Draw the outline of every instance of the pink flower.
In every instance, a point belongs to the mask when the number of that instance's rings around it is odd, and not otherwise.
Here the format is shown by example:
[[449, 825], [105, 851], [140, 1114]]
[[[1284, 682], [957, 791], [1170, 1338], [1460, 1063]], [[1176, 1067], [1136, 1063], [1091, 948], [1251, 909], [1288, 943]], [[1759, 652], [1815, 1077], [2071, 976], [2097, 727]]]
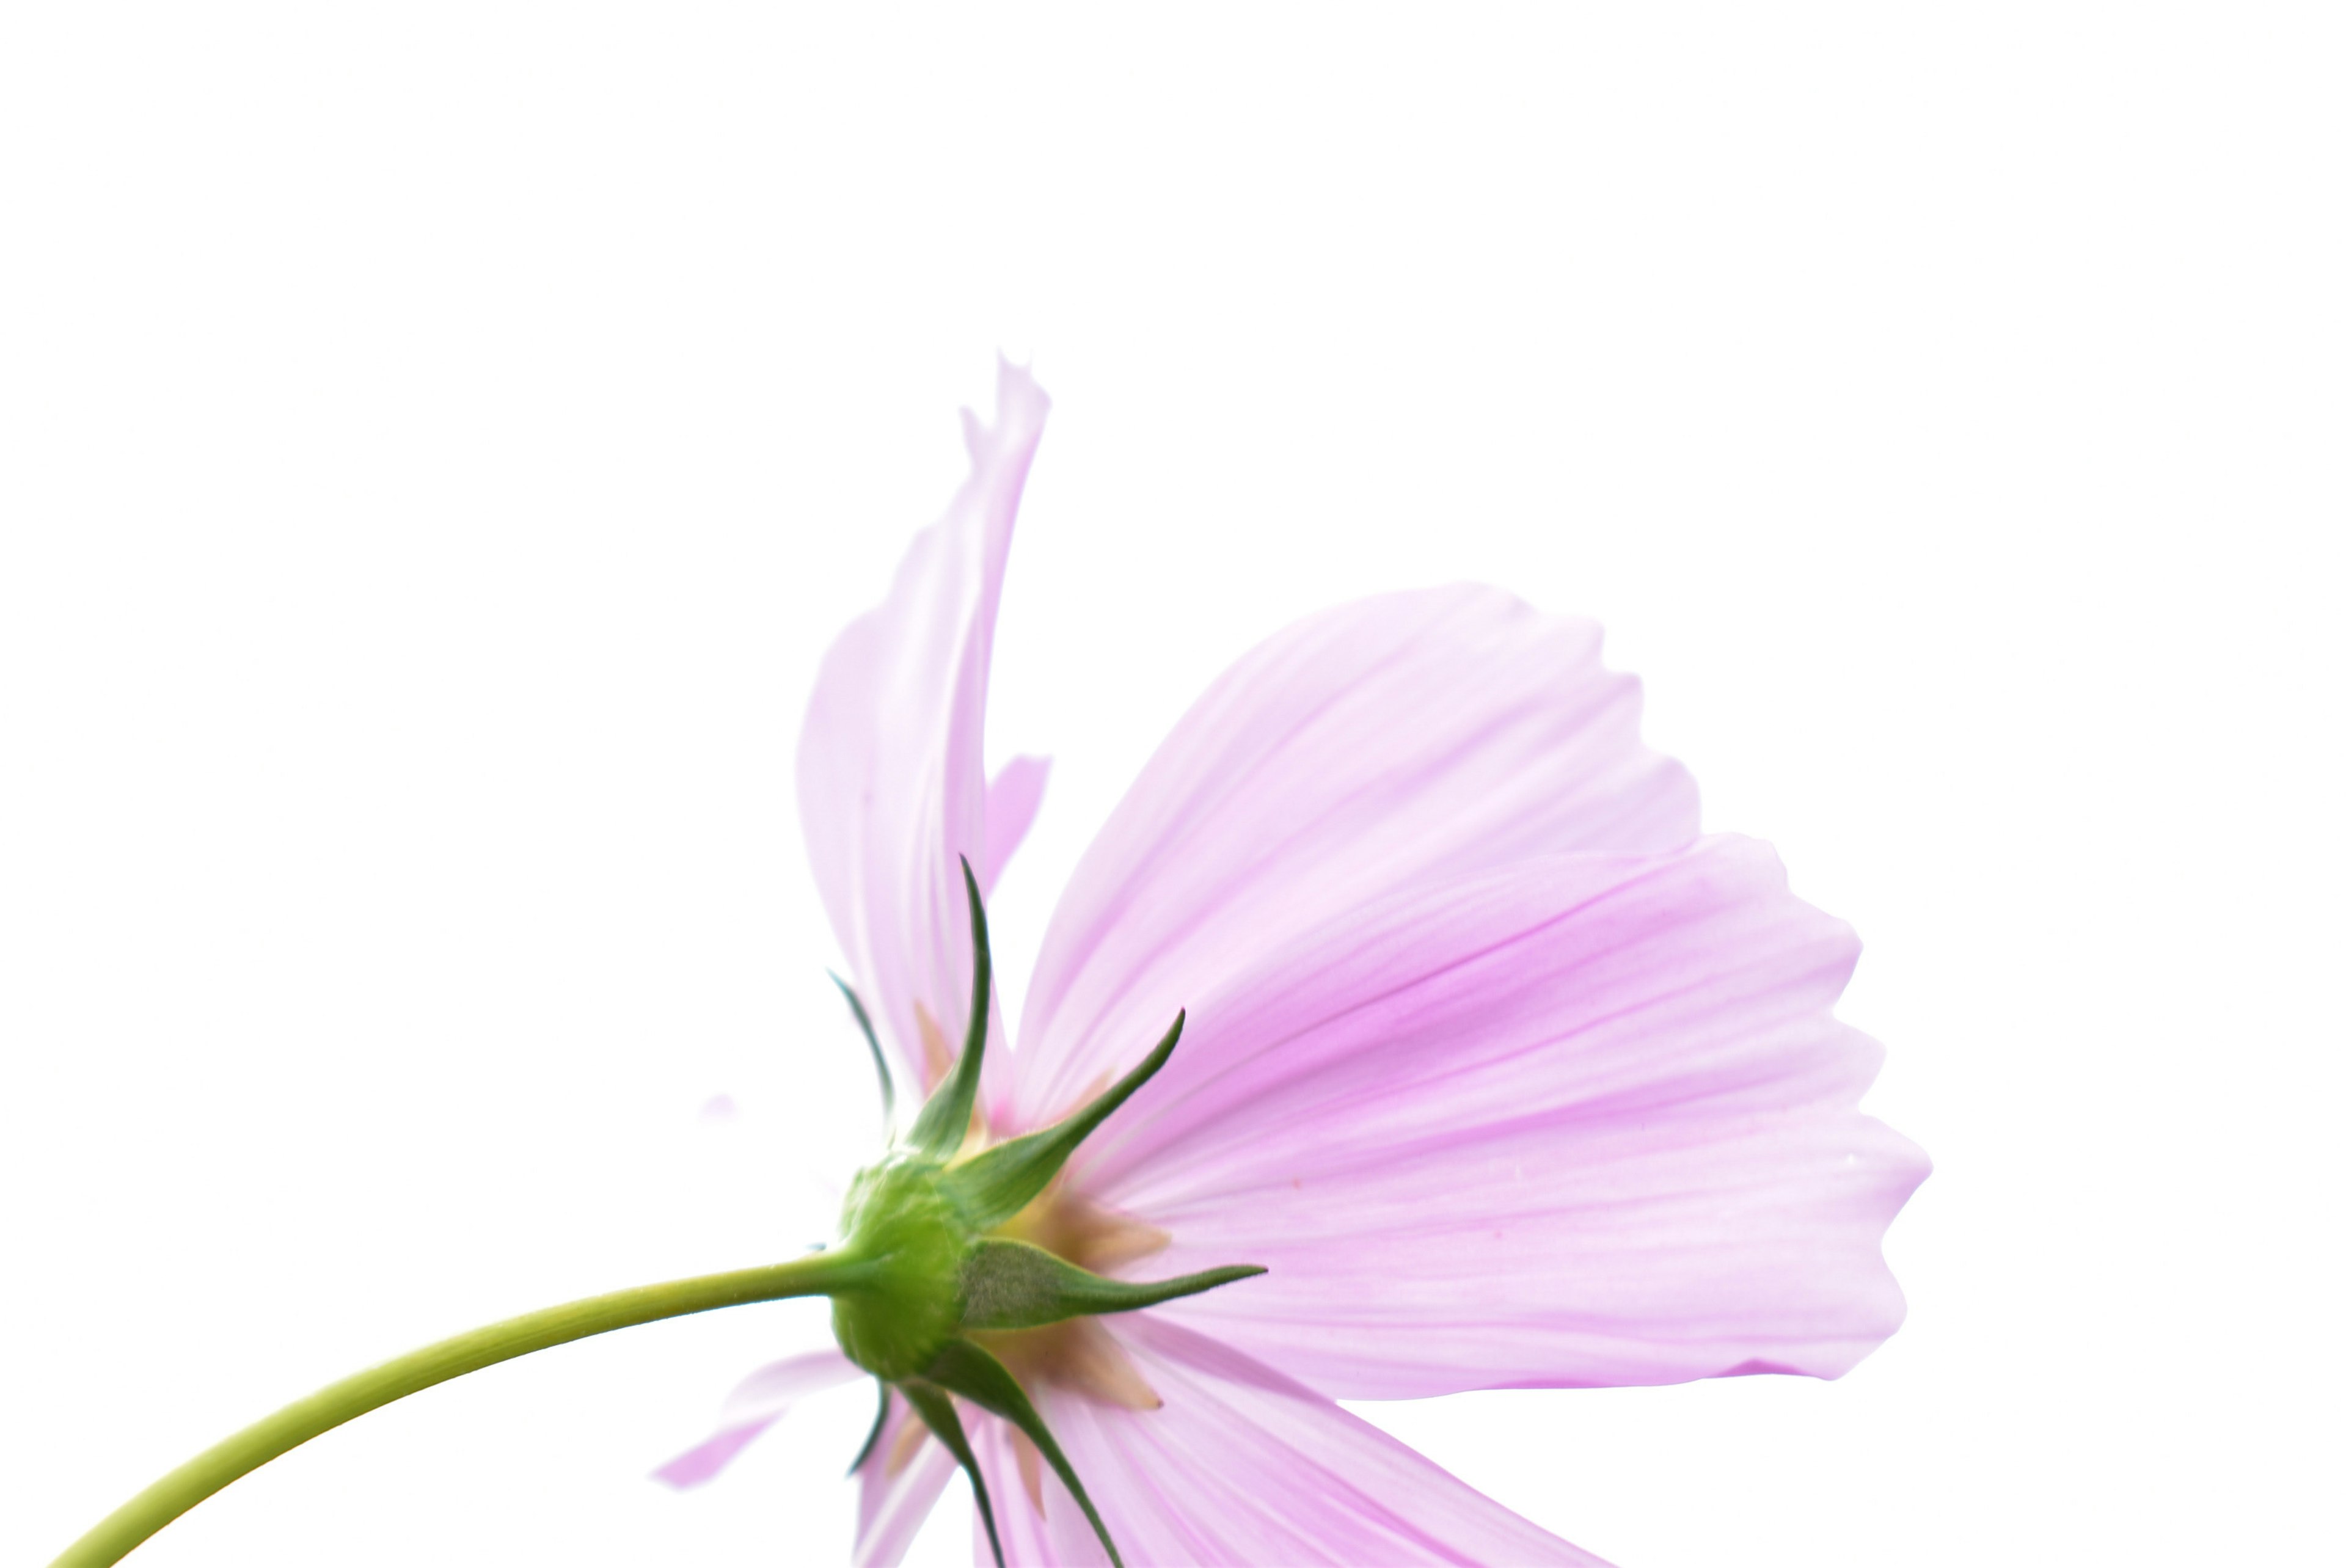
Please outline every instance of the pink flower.
[[[1129, 1562], [1596, 1562], [1488, 1500], [1332, 1402], [1485, 1389], [1654, 1383], [1765, 1371], [1838, 1377], [1898, 1327], [1903, 1304], [1878, 1251], [1882, 1230], [1928, 1168], [1920, 1150], [1856, 1110], [1880, 1051], [1831, 1015], [1858, 952], [1849, 928], [1795, 900], [1765, 844], [1700, 833], [1691, 778], [1639, 741], [1637, 681], [1603, 669], [1594, 625], [1543, 616], [1496, 590], [1462, 586], [1382, 596], [1311, 616], [1247, 655], [1176, 726], [1085, 856], [1047, 928], [1015, 1048], [985, 1053], [975, 1125], [980, 1144], [1046, 1126], [1133, 1067], [1186, 1008], [1187, 1030], [1168, 1064], [1081, 1146], [1015, 1232], [1107, 1276], [1151, 1279], [1244, 1261], [1269, 1273], [1140, 1311], [1076, 1319], [997, 1341]], [[1035, 815], [1047, 764], [1023, 757], [984, 778], [984, 722], [994, 621], [1016, 505], [1048, 403], [1024, 371], [1003, 367], [996, 423], [967, 425], [974, 470], [945, 516], [916, 538], [883, 605], [846, 630], [825, 662], [800, 746], [801, 809], [817, 880], [857, 986], [901, 1071], [933, 1088], [964, 1033], [974, 955], [959, 860], [990, 888]], [[971, 1407], [963, 1415], [1012, 1563], [1102, 1562], [1102, 1547], [1066, 1489], [1010, 1424]], [[955, 1465], [899, 1400], [862, 1465], [859, 1563], [897, 1563]], [[861, 1375], [838, 1350], [769, 1366], [738, 1390], [715, 1437], [660, 1472], [679, 1486], [704, 1481], [801, 1393]]]

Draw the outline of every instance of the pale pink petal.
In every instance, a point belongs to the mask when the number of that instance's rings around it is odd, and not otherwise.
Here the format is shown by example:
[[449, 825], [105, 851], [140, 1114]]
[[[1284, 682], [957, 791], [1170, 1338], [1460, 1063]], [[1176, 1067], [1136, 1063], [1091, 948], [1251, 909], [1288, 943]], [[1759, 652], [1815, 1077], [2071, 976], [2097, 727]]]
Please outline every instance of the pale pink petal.
[[835, 1349], [805, 1354], [772, 1363], [748, 1376], [726, 1399], [711, 1437], [653, 1471], [655, 1477], [679, 1490], [698, 1487], [717, 1476], [744, 1447], [806, 1396], [865, 1375]]
[[[1600, 1561], [1487, 1499], [1407, 1447], [1293, 1380], [1213, 1340], [1142, 1314], [1117, 1319], [1114, 1330], [1164, 1406], [1138, 1412], [1045, 1390], [1043, 1412], [1100, 1512], [1128, 1568], [1172, 1564], [1336, 1564], [1355, 1568], [1409, 1563], [1571, 1564], [1601, 1568]], [[1045, 1471], [1043, 1517], [1035, 1518], [997, 1421], [982, 1459], [1003, 1522], [1005, 1559], [1014, 1565], [1105, 1563], [1107, 1558], [1070, 1495]]]
[[[1021, 1442], [1006, 1421], [978, 1412], [969, 1426], [972, 1444], [994, 1502], [1005, 1568], [1020, 1568], [1058, 1562], [1043, 1518], [1030, 1502], [1015, 1444]], [[990, 1568], [992, 1556], [983, 1522], [972, 1511], [973, 1549], [975, 1568]], [[1060, 1506], [1074, 1511], [1073, 1500], [1056, 1484], [1044, 1495], [1046, 1508], [1055, 1496]], [[1037, 1454], [1030, 1460], [1039, 1492], [1044, 1466]], [[1102, 1493], [1087, 1473], [1078, 1471], [1097, 1502]], [[1112, 1490], [1119, 1492], [1131, 1481], [1120, 1476], [1112, 1478]], [[1139, 1568], [1127, 1549], [1124, 1553], [1127, 1568]], [[1037, 1389], [1032, 1396], [1042, 1401], [1045, 1392]]]
[[883, 1038], [921, 1084], [929, 1077], [915, 1008], [923, 1009], [949, 1045], [960, 1043], [971, 983], [967, 917], [959, 857], [982, 869], [988, 853], [983, 746], [986, 690], [995, 613], [1018, 498], [1048, 410], [1046, 398], [1021, 368], [1001, 368], [996, 423], [990, 428], [967, 420], [973, 472], [943, 518], [915, 537], [882, 606], [851, 625], [826, 656], [801, 737], [797, 763], [801, 816], [813, 872], [852, 976]]
[[993, 887], [1031, 826], [1042, 799], [1050, 767], [1048, 758], [1021, 755], [1005, 763], [996, 773], [987, 789], [985, 809], [985, 858], [978, 866], [982, 890], [990, 896]]
[[1079, 1151], [1068, 1173], [1079, 1188], [1171, 1233], [1173, 1245], [1141, 1267], [1151, 1277], [1238, 1262], [1267, 1266], [1270, 1274], [1160, 1308], [1338, 1397], [1413, 1397], [1480, 1387], [1650, 1383], [1759, 1369], [1838, 1376], [1896, 1328], [1903, 1303], [1878, 1250], [1881, 1233], [1928, 1167], [1918, 1150], [1855, 1108], [1878, 1065], [1878, 1047], [1831, 1016], [1858, 950], [1848, 928], [1791, 897], [1773, 851], [1752, 840], [1715, 837], [1663, 856], [1554, 855], [1366, 907], [1197, 982], [1186, 1034], [1169, 1066]]
[[908, 1402], [900, 1396], [892, 1399], [890, 1416], [860, 1477], [858, 1528], [852, 1560], [856, 1568], [896, 1568], [958, 1467], [945, 1446], [923, 1431], [913, 1447], [904, 1437], [907, 1423], [914, 1420]]
[[1018, 1104], [1025, 1123], [1064, 1113], [1110, 1067], [1128, 1064], [1210, 981], [1341, 912], [1399, 888], [1564, 850], [1658, 851], [1683, 845], [1698, 831], [1697, 793], [1683, 769], [1639, 742], [1637, 681], [1603, 668], [1596, 625], [1544, 616], [1495, 589], [1463, 586], [1372, 598], [1306, 619], [1246, 655], [1192, 707], [1153, 756], [1076, 870], [1046, 932], [1022, 1027]]

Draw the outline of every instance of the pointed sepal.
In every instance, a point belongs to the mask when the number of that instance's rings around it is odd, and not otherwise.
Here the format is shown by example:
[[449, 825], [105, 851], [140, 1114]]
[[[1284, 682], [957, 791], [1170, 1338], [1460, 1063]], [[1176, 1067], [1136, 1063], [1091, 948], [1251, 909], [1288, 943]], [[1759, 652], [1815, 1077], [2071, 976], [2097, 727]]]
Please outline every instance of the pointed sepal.
[[1131, 1311], [1200, 1292], [1267, 1272], [1259, 1266], [1229, 1266], [1158, 1281], [1133, 1283], [1107, 1278], [1077, 1267], [1040, 1247], [1008, 1238], [984, 1238], [976, 1242], [963, 1267], [963, 1327], [967, 1329], [1003, 1330], [1035, 1328], [1076, 1317]]
[[946, 1172], [940, 1185], [974, 1229], [984, 1230], [1009, 1220], [1043, 1191], [1079, 1145], [1167, 1063], [1180, 1037], [1187, 1013], [1182, 1013], [1156, 1048], [1130, 1072], [1077, 1112], [1046, 1129], [994, 1146]]
[[987, 924], [978, 885], [965, 856], [962, 860], [970, 913], [974, 962], [973, 993], [965, 1045], [950, 1072], [931, 1095], [917, 1117], [910, 1138], [914, 1149], [942, 1160], [959, 1148], [966, 1135], [982, 1073], [990, 1003], [991, 962]]
[[917, 1415], [959, 1462], [970, 1480], [973, 1495], [992, 1547], [995, 1568], [1004, 1568], [1004, 1559], [985, 1481], [945, 1387], [913, 1378], [900, 1386]]
[[845, 980], [834, 972], [827, 972], [848, 1003], [855, 1021], [869, 1048], [879, 1079], [883, 1108], [883, 1138], [893, 1125], [894, 1088], [892, 1074], [867, 1012], [857, 994]]
[[1115, 1568], [1124, 1565], [1107, 1530], [1068, 1461], [1015, 1377], [994, 1355], [969, 1340], [949, 1340], [927, 1369], [927, 1380], [1010, 1421], [1034, 1444], [1083, 1511]]

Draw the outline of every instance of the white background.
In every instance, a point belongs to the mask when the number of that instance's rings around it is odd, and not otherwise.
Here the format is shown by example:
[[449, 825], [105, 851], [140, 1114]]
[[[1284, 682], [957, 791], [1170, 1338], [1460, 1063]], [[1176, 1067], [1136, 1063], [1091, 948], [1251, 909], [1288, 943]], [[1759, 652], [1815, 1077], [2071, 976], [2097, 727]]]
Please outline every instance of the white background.
[[[1774, 840], [1803, 895], [1857, 923], [1870, 948], [1841, 1012], [1890, 1049], [1872, 1105], [1937, 1161], [1888, 1245], [1912, 1306], [1904, 1332], [1846, 1379], [1483, 1395], [1368, 1411], [1495, 1497], [1627, 1567], [2337, 1561], [2341, 891], [2341, 42], [2334, 7], [2066, 4], [1462, 9], [859, 10], [845, 25], [774, 6], [504, 5], [14, 6], [0, 36], [0, 1561], [36, 1564], [155, 1473], [288, 1397], [423, 1339], [579, 1293], [787, 1255], [821, 1237], [875, 1117], [868, 1065], [821, 972], [832, 957], [797, 838], [790, 755], [818, 656], [958, 481], [957, 404], [989, 406], [995, 350], [1031, 361], [1055, 400], [1004, 602], [993, 747], [1058, 756], [1043, 817], [995, 911], [1014, 983], [1068, 866], [1158, 734], [1230, 657], [1296, 615], [1362, 592], [1473, 577], [1606, 623], [1611, 661], [1647, 677], [1649, 734], [1702, 780], [1708, 825]], [[655, 1327], [513, 1364], [366, 1419], [235, 1487], [139, 1553], [148, 1564], [821, 1563], [844, 1556], [861, 1389], [805, 1407], [706, 1492], [674, 1496], [643, 1473], [698, 1436], [738, 1373], [821, 1339], [821, 1308], [797, 1302]], [[955, 1489], [916, 1559], [967, 1561], [967, 1503]]]

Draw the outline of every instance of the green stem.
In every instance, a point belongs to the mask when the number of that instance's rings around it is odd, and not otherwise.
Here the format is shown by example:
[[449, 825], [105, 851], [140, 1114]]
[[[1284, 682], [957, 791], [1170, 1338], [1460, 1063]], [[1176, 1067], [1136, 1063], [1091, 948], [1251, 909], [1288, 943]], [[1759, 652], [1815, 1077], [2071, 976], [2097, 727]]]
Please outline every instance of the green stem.
[[58, 1556], [51, 1568], [107, 1568], [186, 1511], [245, 1474], [337, 1425], [428, 1387], [519, 1356], [622, 1328], [733, 1306], [834, 1291], [859, 1284], [871, 1266], [842, 1253], [820, 1253], [789, 1262], [621, 1290], [532, 1312], [444, 1339], [338, 1381], [252, 1424], [171, 1471], [121, 1506]]

